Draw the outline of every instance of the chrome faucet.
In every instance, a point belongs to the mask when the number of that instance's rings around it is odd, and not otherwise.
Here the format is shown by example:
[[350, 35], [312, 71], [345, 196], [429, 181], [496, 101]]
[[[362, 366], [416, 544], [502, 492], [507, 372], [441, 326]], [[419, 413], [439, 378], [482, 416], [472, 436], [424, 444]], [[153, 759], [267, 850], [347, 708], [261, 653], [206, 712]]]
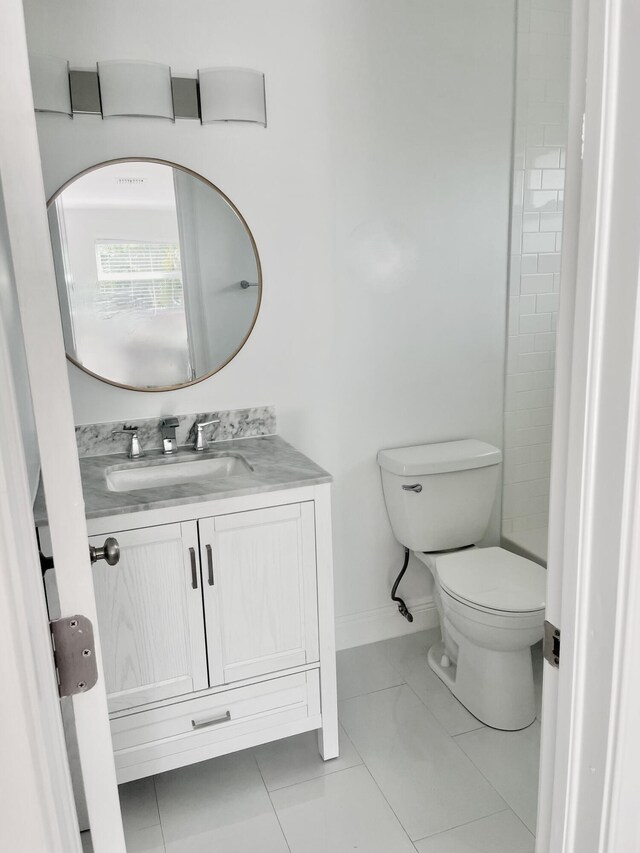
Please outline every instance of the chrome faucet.
[[202, 452], [207, 449], [208, 443], [203, 433], [204, 427], [214, 424], [220, 424], [219, 418], [205, 422], [196, 423], [196, 436], [193, 448], [194, 452]]
[[113, 431], [111, 435], [121, 434], [130, 435], [131, 441], [128, 456], [128, 458], [133, 459], [144, 457], [144, 452], [141, 446], [138, 436], [138, 427], [128, 427], [124, 424], [122, 429]]
[[176, 430], [179, 424], [179, 422], [177, 418], [173, 416], [165, 417], [161, 422], [162, 448], [163, 454], [168, 455], [176, 453], [177, 451]]

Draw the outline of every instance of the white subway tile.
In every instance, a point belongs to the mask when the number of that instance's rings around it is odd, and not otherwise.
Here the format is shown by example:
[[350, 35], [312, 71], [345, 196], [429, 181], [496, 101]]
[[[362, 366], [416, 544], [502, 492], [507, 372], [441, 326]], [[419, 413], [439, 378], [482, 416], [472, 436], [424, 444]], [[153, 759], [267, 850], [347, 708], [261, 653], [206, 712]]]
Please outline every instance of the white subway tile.
[[[539, 480], [531, 481], [529, 485], [532, 495], [544, 495], [548, 496], [550, 491], [550, 485], [549, 478], [547, 477]], [[547, 446], [552, 446], [550, 445], [544, 445]]]
[[538, 232], [540, 230], [540, 214], [536, 213], [524, 213], [522, 222], [523, 232], [529, 233], [532, 232]]
[[526, 334], [511, 337], [509, 338], [508, 345], [511, 351], [518, 353], [533, 352], [535, 344], [535, 336], [532, 334]]
[[522, 275], [520, 290], [521, 294], [536, 294], [552, 292], [554, 289], [553, 285], [555, 277], [551, 274], [536, 274], [534, 275]]
[[536, 313], [536, 295], [532, 294], [528, 294], [526, 295], [522, 295], [518, 297], [518, 314], [531, 314]]
[[538, 409], [529, 410], [530, 427], [550, 426], [552, 424], [553, 414], [553, 408], [551, 407], [545, 407]]
[[549, 254], [540, 254], [538, 257], [538, 271], [541, 273], [559, 273], [561, 265], [561, 253], [551, 253]]
[[557, 312], [559, 305], [559, 294], [555, 293], [549, 293], [545, 294], [540, 294], [536, 296], [536, 311], [541, 313], [552, 312]]
[[555, 381], [555, 371], [551, 370], [539, 371], [529, 375], [532, 377], [533, 382], [532, 389], [554, 389]]
[[542, 173], [542, 189], [556, 189], [560, 190], [564, 188], [565, 174], [565, 169], [545, 169]]
[[510, 435], [506, 437], [505, 445], [511, 447], [547, 443], [551, 441], [551, 426], [538, 426], [527, 428], [519, 429]]
[[544, 128], [539, 126], [534, 126], [530, 125], [526, 127], [526, 142], [527, 146], [542, 146], [544, 144]]
[[540, 147], [527, 147], [526, 152], [525, 163], [528, 168], [536, 168], [540, 169], [547, 168], [558, 168], [560, 163], [560, 155], [561, 149], [558, 147], [552, 148]]
[[511, 432], [519, 429], [528, 428], [530, 425], [530, 410], [521, 410], [519, 411], [511, 411], [505, 414], [505, 432]]
[[[527, 121], [532, 124], [555, 125], [560, 125], [566, 121], [566, 108], [564, 104], [551, 102], [530, 102], [527, 111]], [[532, 57], [532, 61], [538, 61], [538, 57]], [[549, 61], [545, 59], [545, 62]]]
[[537, 233], [528, 233], [523, 235], [522, 242], [523, 253], [535, 253], [554, 252], [555, 248], [555, 233], [550, 233], [541, 232]]
[[551, 314], [532, 314], [528, 315], [521, 315], [519, 319], [519, 333], [522, 334], [545, 332], [551, 331]]
[[514, 368], [520, 372], [534, 372], [542, 370], [546, 370], [550, 368], [549, 352], [534, 352], [532, 353], [519, 353], [514, 361]]
[[538, 254], [523, 254], [521, 257], [521, 274], [523, 275], [534, 274], [538, 272]]
[[545, 100], [566, 103], [568, 102], [568, 78], [564, 79], [549, 79], [545, 81]]
[[540, 214], [540, 231], [547, 232], [558, 232], [562, 231], [563, 225], [563, 214], [559, 212], [545, 212]]
[[553, 398], [552, 392], [548, 389], [539, 389], [541, 390], [524, 391], [515, 393], [515, 399], [512, 401], [513, 405], [510, 409], [518, 410], [527, 409], [532, 409], [551, 406]]
[[[534, 347], [535, 351], [548, 351], [555, 350], [556, 346], [556, 336], [555, 332], [543, 333], [535, 334], [535, 342]], [[550, 405], [552, 401], [548, 402], [540, 405]]]
[[544, 145], [549, 146], [555, 146], [566, 147], [568, 134], [566, 126], [560, 125], [550, 125], [545, 127], [543, 133]]
[[561, 34], [549, 33], [547, 36], [547, 46], [546, 57], [559, 63], [558, 69], [558, 73], [554, 75], [555, 79], [562, 80], [568, 80], [568, 69], [570, 53], [570, 38], [568, 33]]
[[562, 247], [562, 232], [558, 232], [557, 234], [556, 232], [556, 251], [560, 252]]
[[[527, 169], [525, 172], [525, 189], [542, 189], [542, 183], [543, 171], [536, 169]], [[549, 189], [556, 189], [556, 187], [549, 187]]]
[[536, 190], [527, 190], [524, 194], [524, 212], [543, 211], [556, 211], [558, 208], [558, 191]]

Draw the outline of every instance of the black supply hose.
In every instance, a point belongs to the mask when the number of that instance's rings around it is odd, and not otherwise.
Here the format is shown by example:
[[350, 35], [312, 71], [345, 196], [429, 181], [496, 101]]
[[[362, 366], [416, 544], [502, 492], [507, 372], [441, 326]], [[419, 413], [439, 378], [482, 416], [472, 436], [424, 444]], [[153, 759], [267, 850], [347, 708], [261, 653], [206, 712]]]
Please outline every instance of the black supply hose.
[[407, 619], [410, 623], [413, 622], [413, 616], [410, 612], [406, 604], [402, 598], [396, 595], [398, 587], [407, 569], [410, 555], [410, 550], [405, 547], [405, 554], [403, 566], [394, 583], [392, 588], [391, 595], [392, 600], [397, 603], [400, 614]]

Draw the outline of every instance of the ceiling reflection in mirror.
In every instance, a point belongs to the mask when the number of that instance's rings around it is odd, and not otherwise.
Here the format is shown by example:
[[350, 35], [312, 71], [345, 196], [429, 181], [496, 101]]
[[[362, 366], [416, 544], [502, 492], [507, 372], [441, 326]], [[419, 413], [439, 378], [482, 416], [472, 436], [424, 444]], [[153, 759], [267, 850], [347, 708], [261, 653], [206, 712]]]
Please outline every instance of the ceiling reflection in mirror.
[[149, 160], [123, 160], [103, 164], [83, 173], [64, 186], [49, 202], [49, 219], [66, 351], [70, 360], [98, 379], [127, 388], [150, 391], [165, 390], [197, 382], [222, 368], [241, 349], [253, 328], [261, 300], [261, 274], [256, 245], [246, 223], [231, 201], [204, 178], [173, 164]]

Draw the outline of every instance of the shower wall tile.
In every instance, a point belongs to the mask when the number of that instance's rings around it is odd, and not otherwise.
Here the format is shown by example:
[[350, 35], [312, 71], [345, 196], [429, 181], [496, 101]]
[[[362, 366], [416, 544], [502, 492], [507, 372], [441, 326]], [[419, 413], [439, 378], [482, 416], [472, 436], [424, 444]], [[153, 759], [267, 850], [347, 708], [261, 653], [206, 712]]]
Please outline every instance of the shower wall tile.
[[509, 279], [509, 323], [505, 401], [505, 450], [503, 504], [503, 535], [508, 536], [546, 526], [548, 515], [549, 471], [557, 314], [559, 299], [566, 149], [569, 66], [570, 0], [518, 0], [518, 41], [516, 63], [516, 123], [514, 139], [511, 252]]

